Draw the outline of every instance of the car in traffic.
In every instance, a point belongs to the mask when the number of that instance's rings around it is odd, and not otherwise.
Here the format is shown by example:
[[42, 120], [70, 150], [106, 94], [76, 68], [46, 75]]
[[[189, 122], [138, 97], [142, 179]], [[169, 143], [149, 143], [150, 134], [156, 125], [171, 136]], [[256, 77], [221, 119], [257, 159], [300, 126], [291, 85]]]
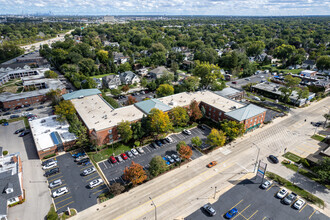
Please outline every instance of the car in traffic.
[[269, 155], [269, 159], [274, 163], [276, 164], [280, 162], [279, 161], [277, 157], [273, 155]]
[[57, 167], [54, 168], [49, 170], [45, 172], [45, 176], [48, 177], [57, 173], [60, 172], [59, 168]]
[[17, 130], [13, 133], [16, 134], [23, 132], [25, 129], [23, 128], [21, 128]]
[[103, 183], [103, 181], [100, 177], [99, 179], [94, 180], [89, 183], [89, 188], [91, 188], [91, 189]]
[[304, 200], [300, 198], [301, 199], [299, 199], [294, 203], [293, 207], [299, 210], [304, 206], [306, 202], [304, 201], [306, 200]]
[[186, 129], [185, 128], [182, 132], [187, 135], [191, 135], [191, 131]]
[[284, 197], [288, 194], [288, 190], [284, 188], [283, 188], [281, 189], [280, 189], [276, 195], [279, 199], [285, 198]]
[[238, 212], [237, 208], [234, 208], [230, 210], [225, 214], [225, 216], [228, 220], [229, 219], [233, 218], [235, 215], [236, 217], [236, 215]]
[[89, 168], [88, 168], [84, 170], [82, 174], [85, 176], [89, 175], [95, 172], [96, 172], [96, 168], [94, 166]]
[[62, 183], [61, 179], [58, 179], [53, 181], [49, 184], [49, 188], [51, 188], [51, 189], [56, 187], [62, 185]]
[[291, 205], [295, 200], [297, 198], [297, 194], [296, 194], [293, 192], [292, 192], [282, 200], [283, 203], [287, 205]]
[[175, 154], [172, 154], [171, 156], [176, 162], [180, 162], [181, 160], [179, 156]]
[[51, 162], [43, 166], [42, 169], [47, 170], [45, 169], [50, 169], [57, 166], [57, 161], [52, 161], [54, 162]]
[[56, 198], [57, 197], [65, 194], [68, 193], [68, 188], [66, 187], [62, 187], [53, 192], [53, 198]]
[[114, 164], [118, 162], [117, 161], [115, 157], [114, 156], [110, 156], [109, 159], [111, 162], [112, 163]]
[[135, 156], [139, 154], [137, 150], [134, 148], [132, 149], [131, 150], [132, 154]]
[[30, 133], [30, 131], [29, 130], [25, 130], [18, 136], [21, 137], [25, 136]]
[[122, 153], [121, 156], [123, 159], [123, 160], [127, 160], [128, 158], [126, 154], [124, 153]]
[[214, 208], [208, 203], [209, 204], [205, 204], [203, 207], [204, 210], [211, 216], [215, 216], [216, 214], [216, 212]]
[[261, 187], [264, 189], [266, 189], [270, 187], [273, 183], [270, 181], [267, 180], [261, 184]]
[[141, 154], [145, 153], [144, 152], [143, 148], [139, 147], [138, 146], [137, 151]]
[[217, 161], [213, 161], [211, 162], [206, 166], [209, 168], [213, 167], [213, 166], [217, 165]]

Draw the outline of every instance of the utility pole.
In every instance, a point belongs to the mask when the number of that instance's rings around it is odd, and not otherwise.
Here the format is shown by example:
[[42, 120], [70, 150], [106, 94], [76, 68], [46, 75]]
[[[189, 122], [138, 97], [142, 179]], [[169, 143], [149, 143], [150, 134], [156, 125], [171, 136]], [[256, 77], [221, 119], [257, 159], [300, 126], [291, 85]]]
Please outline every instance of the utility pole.
[[157, 207], [155, 203], [154, 202], [150, 196], [149, 198], [152, 202], [151, 206], [152, 204], [155, 208], [155, 220], [157, 220]]
[[215, 188], [214, 193], [214, 198], [215, 200], [217, 187], [216, 185], [215, 187], [214, 190]]
[[[299, 169], [300, 169], [304, 166], [301, 164], [299, 164], [298, 167], [296, 174], [297, 175], [299, 173]], [[293, 184], [292, 182], [293, 186], [295, 183], [293, 178]], [[296, 178], [297, 178], [298, 177], [296, 177]]]
[[260, 149], [254, 142], [253, 144], [258, 150], [257, 156], [254, 169], [254, 174], [256, 171], [259, 157]]

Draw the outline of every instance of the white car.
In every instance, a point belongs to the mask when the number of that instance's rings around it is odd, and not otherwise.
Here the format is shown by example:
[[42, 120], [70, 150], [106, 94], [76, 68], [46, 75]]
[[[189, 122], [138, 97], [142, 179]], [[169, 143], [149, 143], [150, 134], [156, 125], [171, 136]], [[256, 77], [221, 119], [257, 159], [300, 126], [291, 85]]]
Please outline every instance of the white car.
[[137, 150], [133, 148], [134, 149], [131, 149], [132, 154], [136, 156], [137, 154], [138, 156], [138, 154]]
[[303, 207], [306, 202], [302, 199], [301, 198], [299, 199], [294, 203], [293, 207], [299, 210]]
[[53, 198], [66, 194], [68, 192], [68, 188], [66, 187], [62, 187], [53, 192]]
[[264, 189], [266, 189], [270, 187], [273, 183], [270, 181], [267, 180], [260, 186]]
[[277, 193], [277, 197], [281, 199], [283, 198], [288, 194], [288, 190], [284, 188], [283, 188]]
[[54, 188], [58, 186], [62, 185], [62, 183], [61, 179], [56, 179], [58, 180], [55, 180], [49, 184], [49, 188]]
[[191, 131], [189, 130], [184, 129], [182, 132], [188, 135], [191, 135]]
[[53, 161], [43, 166], [42, 169], [44, 169], [44, 170], [52, 168], [57, 166], [57, 161]]
[[140, 147], [138, 147], [137, 150], [140, 154], [144, 153], [144, 150]]
[[174, 142], [173, 141], [171, 137], [166, 137], [165, 140], [170, 143]]
[[97, 179], [95, 180], [94, 180], [89, 183], [89, 187], [92, 188], [93, 188], [103, 183], [103, 180], [101, 179]]
[[86, 176], [92, 173], [96, 172], [96, 171], [95, 167], [91, 167], [87, 169], [86, 168], [83, 172], [83, 175]]

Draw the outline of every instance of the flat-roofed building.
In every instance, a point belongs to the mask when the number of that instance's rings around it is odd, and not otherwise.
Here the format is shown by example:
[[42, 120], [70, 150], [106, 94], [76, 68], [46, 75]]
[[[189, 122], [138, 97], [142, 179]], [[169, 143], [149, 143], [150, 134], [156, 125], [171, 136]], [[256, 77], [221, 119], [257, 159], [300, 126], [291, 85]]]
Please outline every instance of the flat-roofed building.
[[31, 131], [39, 157], [42, 159], [46, 156], [60, 152], [68, 149], [72, 147], [76, 141], [76, 137], [74, 134], [69, 132], [69, 124], [65, 121], [62, 122], [57, 120], [58, 116], [55, 115], [51, 116], [33, 120], [29, 122], [30, 124]]

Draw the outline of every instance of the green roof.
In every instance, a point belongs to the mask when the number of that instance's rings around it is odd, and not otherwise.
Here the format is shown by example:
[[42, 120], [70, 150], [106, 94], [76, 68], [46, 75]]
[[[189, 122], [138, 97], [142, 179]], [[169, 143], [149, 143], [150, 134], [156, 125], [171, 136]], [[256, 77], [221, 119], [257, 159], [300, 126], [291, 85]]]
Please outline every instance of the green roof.
[[65, 100], [69, 100], [76, 99], [80, 97], [90, 96], [92, 95], [101, 94], [100, 90], [96, 89], [83, 89], [76, 91], [62, 95], [62, 96], [64, 99]]
[[171, 110], [171, 107], [165, 104], [157, 99], [149, 99], [151, 100], [147, 100], [136, 103], [134, 105], [139, 109], [146, 114], [149, 114], [150, 110], [154, 108], [161, 110], [165, 112]]
[[260, 114], [266, 111], [266, 109], [252, 104], [250, 104], [248, 105], [235, 110], [225, 113], [225, 115], [238, 121], [242, 121], [250, 118]]

